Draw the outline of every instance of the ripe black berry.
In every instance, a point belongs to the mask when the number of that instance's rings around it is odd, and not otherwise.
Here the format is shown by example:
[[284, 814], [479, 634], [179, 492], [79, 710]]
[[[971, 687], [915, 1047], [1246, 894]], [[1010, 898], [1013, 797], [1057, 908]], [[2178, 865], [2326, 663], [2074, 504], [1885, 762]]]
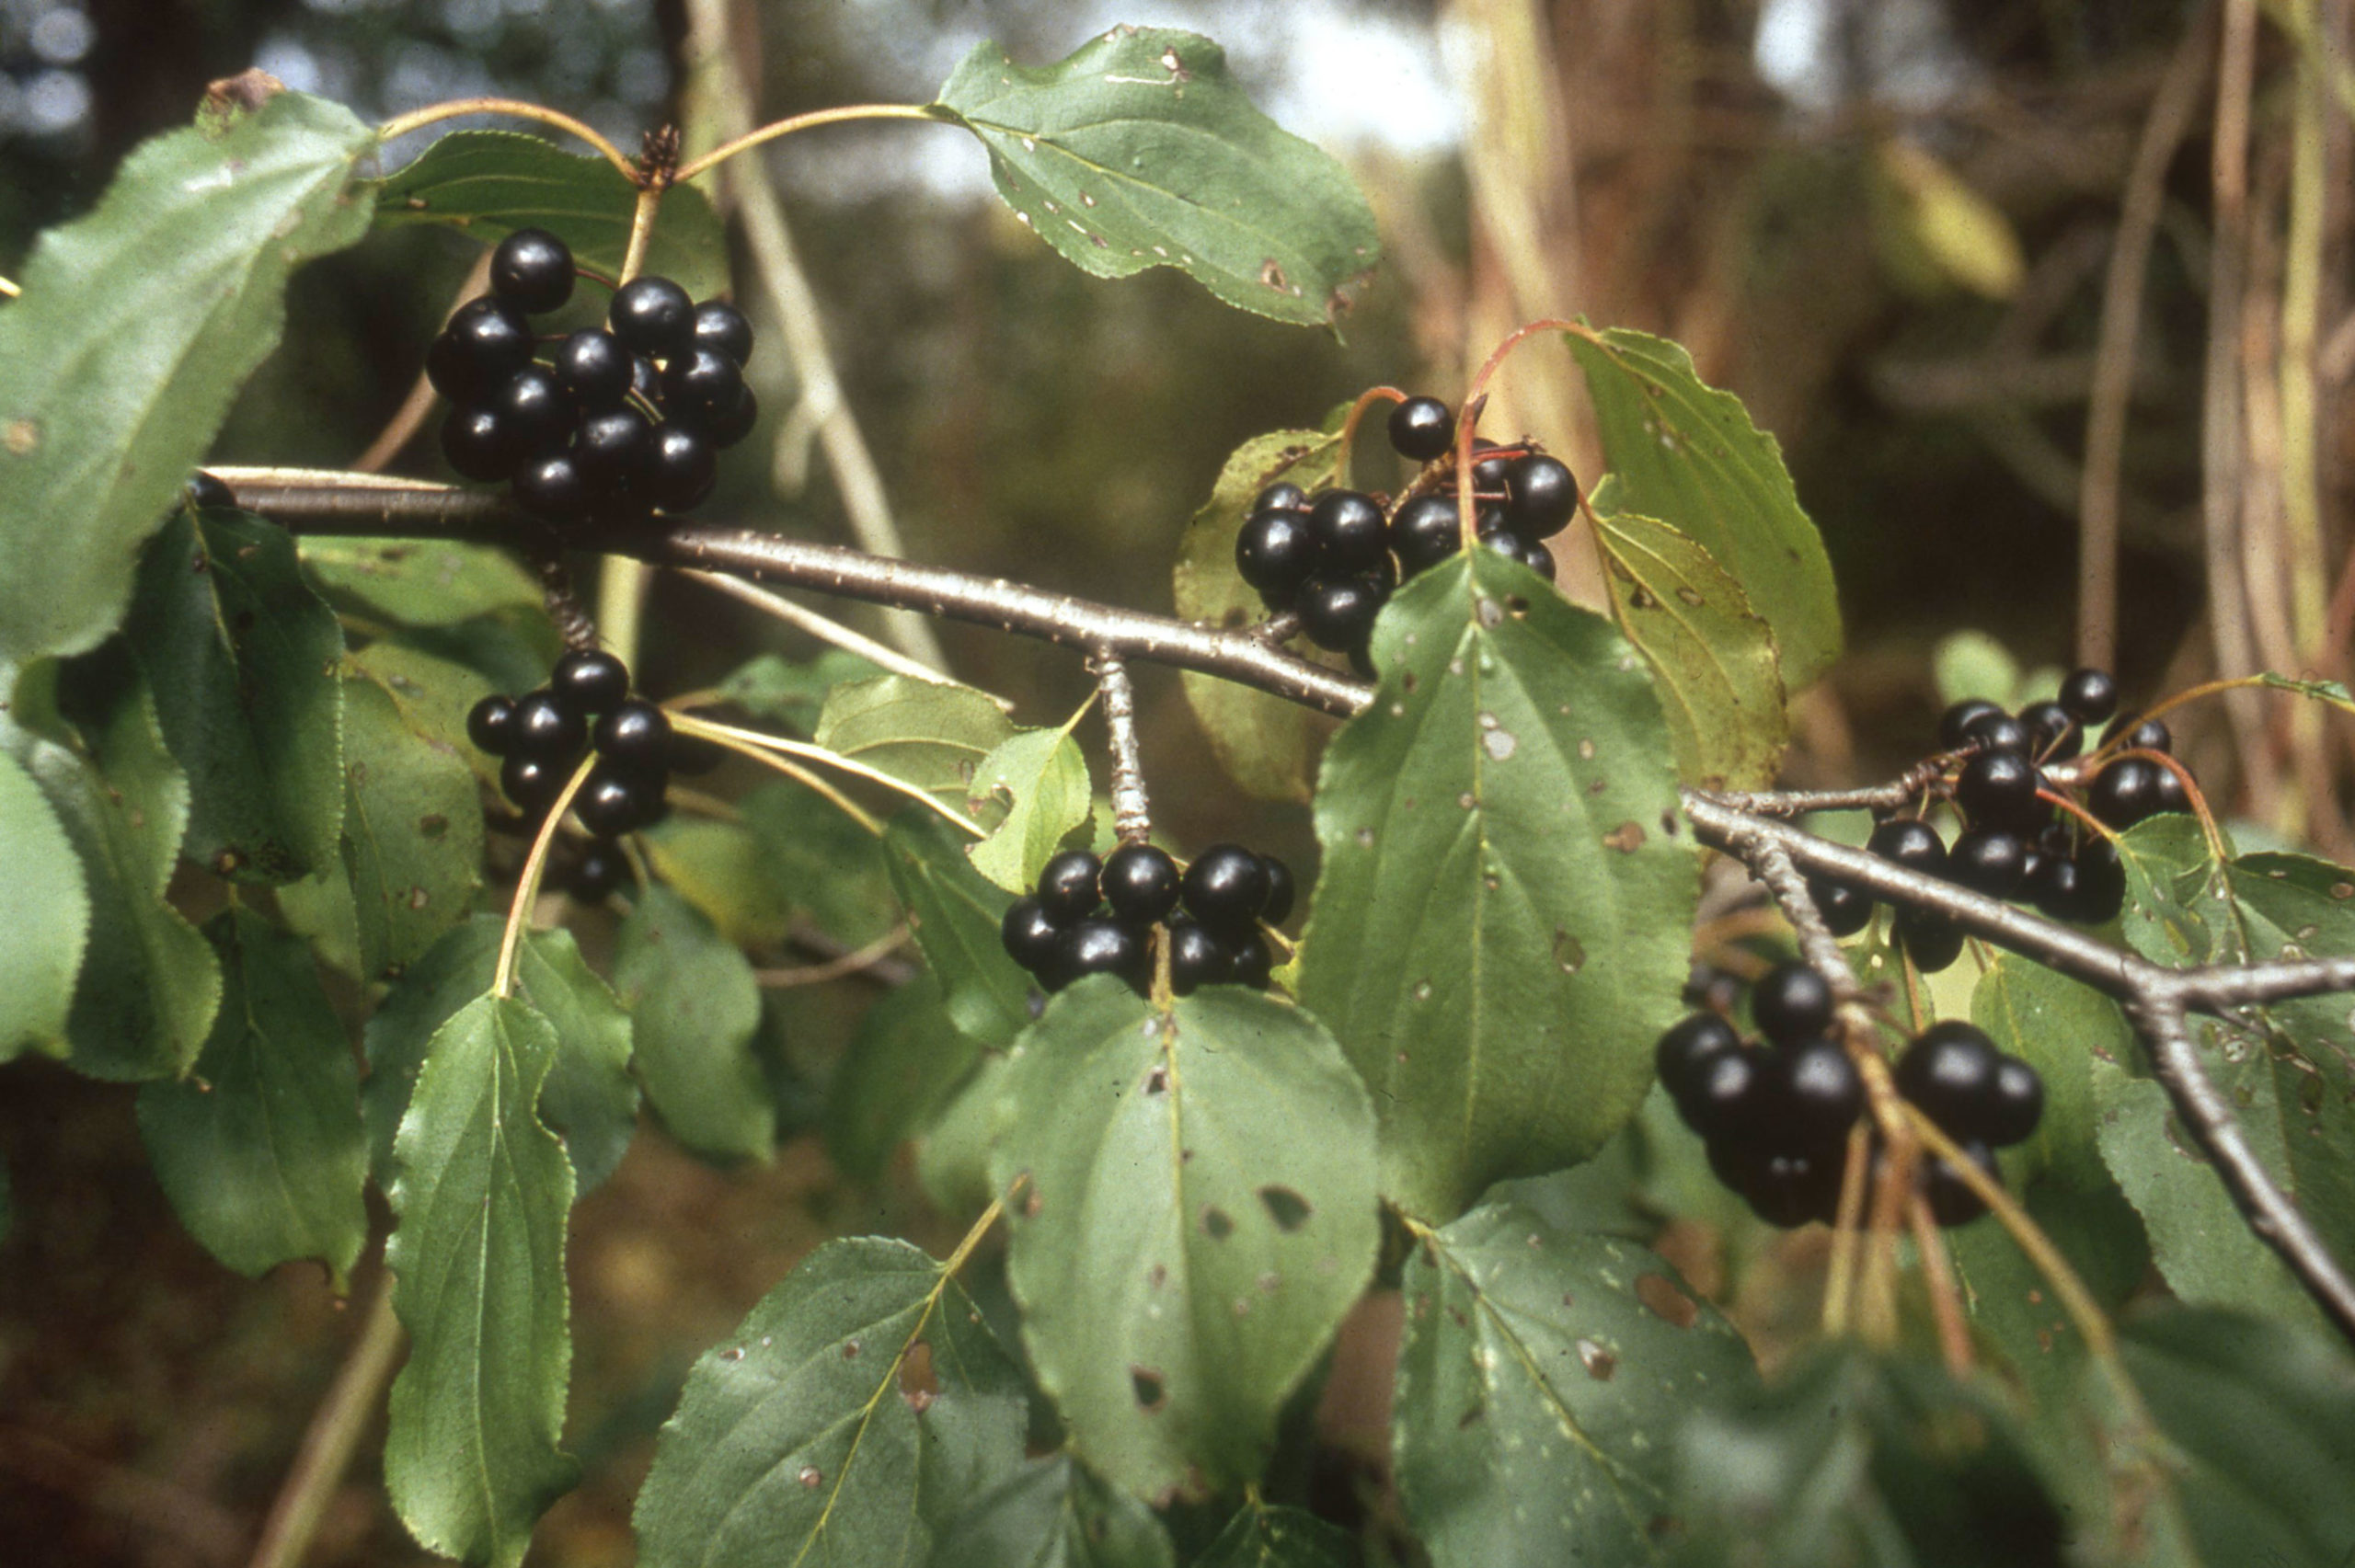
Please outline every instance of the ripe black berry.
[[1360, 575], [1335, 578], [1313, 578], [1299, 593], [1297, 606], [1303, 630], [1316, 646], [1336, 652], [1364, 647], [1386, 597], [1373, 579]]
[[2085, 924], [2100, 924], [2117, 917], [2122, 907], [2126, 887], [2125, 874], [2116, 844], [2097, 836], [2081, 844], [2074, 857], [2078, 886], [2071, 919]]
[[1209, 847], [1193, 860], [1181, 881], [1185, 908], [1200, 922], [1216, 933], [1249, 932], [1267, 904], [1270, 888], [1267, 870], [1258, 855], [1237, 844], [1223, 843]]
[[667, 771], [675, 775], [701, 776], [713, 771], [728, 759], [729, 753], [726, 748], [705, 737], [689, 735], [674, 728], [666, 761]]
[[1993, 898], [2007, 899], [2018, 893], [2027, 873], [2029, 853], [2026, 840], [2014, 831], [2001, 828], [1974, 826], [1958, 837], [1948, 854], [1947, 876], [1958, 884]]
[[2031, 1137], [2039, 1122], [2045, 1095], [2039, 1075], [2026, 1062], [2006, 1055], [1998, 1060], [1978, 1115], [1980, 1136], [1993, 1147], [2007, 1147]]
[[1660, 1082], [1680, 1107], [1700, 1093], [1707, 1065], [1718, 1057], [1742, 1049], [1739, 1036], [1730, 1023], [1712, 1013], [1699, 1013], [1684, 1018], [1661, 1036], [1655, 1047], [1655, 1065]]
[[1961, 1139], [1983, 1136], [1979, 1109], [1991, 1096], [2002, 1055], [1983, 1032], [1961, 1019], [1937, 1022], [1921, 1034], [1897, 1059], [1893, 1078], [1901, 1095], [1917, 1107], [1951, 1138]]
[[1188, 921], [1168, 926], [1172, 990], [1183, 996], [1204, 985], [1225, 983], [1234, 979], [1234, 956], [1229, 947], [1199, 923]]
[[713, 348], [725, 354], [740, 367], [747, 365], [753, 348], [753, 333], [750, 323], [741, 312], [726, 301], [706, 301], [695, 307], [693, 340], [696, 346]]
[[1550, 549], [1543, 544], [1535, 541], [1524, 541], [1521, 559], [1530, 570], [1549, 584], [1556, 580], [1557, 564]]
[[1742, 1176], [1737, 1189], [1761, 1219], [1778, 1227], [1792, 1228], [1813, 1219], [1828, 1219], [1836, 1207], [1841, 1166], [1837, 1155], [1831, 1152], [1775, 1150], [1755, 1155], [1735, 1166]]
[[1109, 919], [1090, 917], [1080, 920], [1061, 933], [1056, 962], [1063, 972], [1073, 978], [1102, 973], [1118, 975], [1141, 986], [1145, 978], [1146, 945], [1131, 928]]
[[2052, 807], [2038, 796], [2040, 776], [2037, 768], [2022, 755], [2010, 751], [1985, 751], [1971, 757], [1958, 775], [1955, 798], [1974, 824], [2032, 830], [2049, 818]]
[[1457, 500], [1453, 495], [1425, 494], [1402, 504], [1391, 521], [1391, 544], [1403, 575], [1410, 578], [1453, 556], [1461, 551], [1461, 536]]
[[573, 813], [593, 836], [611, 838], [645, 827], [660, 818], [663, 789], [662, 781], [602, 761], [593, 768], [572, 801]]
[[552, 358], [555, 376], [577, 407], [586, 410], [617, 409], [630, 392], [635, 359], [615, 336], [600, 330], [586, 329], [572, 333], [558, 344]]
[[666, 769], [672, 731], [668, 716], [661, 707], [639, 697], [622, 701], [596, 723], [592, 742], [600, 756], [618, 768], [660, 776]]
[[1052, 856], [1040, 872], [1037, 893], [1042, 906], [1057, 924], [1067, 927], [1095, 912], [1100, 901], [1099, 881], [1100, 863], [1093, 853], [1083, 850], [1068, 850]]
[[1006, 951], [1017, 963], [1036, 974], [1052, 966], [1063, 931], [1048, 915], [1040, 899], [1033, 895], [1016, 899], [1002, 919], [1002, 939]]
[[1437, 398], [1420, 395], [1405, 399], [1394, 407], [1388, 418], [1387, 432], [1393, 448], [1403, 456], [1419, 463], [1429, 463], [1444, 455], [1452, 446], [1455, 432], [1453, 416], [1445, 404]]
[[1269, 895], [1258, 917], [1269, 926], [1280, 926], [1293, 910], [1296, 895], [1296, 885], [1289, 865], [1273, 855], [1262, 853], [1258, 857], [1268, 876]]
[[1845, 937], [1862, 931], [1870, 921], [1876, 905], [1872, 897], [1854, 885], [1818, 877], [1809, 877], [1808, 887], [1827, 928], [1836, 937]]
[[624, 662], [614, 654], [597, 649], [575, 649], [558, 658], [551, 671], [548, 691], [563, 707], [585, 719], [613, 710], [629, 694], [629, 674]]
[[1300, 486], [1290, 482], [1278, 482], [1264, 488], [1254, 500], [1252, 510], [1258, 512], [1275, 510], [1297, 511], [1305, 509], [1307, 503], [1306, 495]]
[[1775, 1060], [1783, 1081], [1782, 1111], [1789, 1135], [1802, 1148], [1826, 1148], [1845, 1138], [1865, 1107], [1865, 1091], [1861, 1075], [1844, 1049], [1830, 1039], [1815, 1038], [1784, 1048]]
[[[1506, 492], [1507, 477], [1512, 459], [1500, 455], [1476, 456], [1471, 470], [1470, 478], [1476, 495], [1485, 499], [1501, 499]], [[1493, 446], [1476, 445], [1476, 452], [1493, 452]]]
[[2147, 818], [2157, 808], [2157, 765], [2140, 757], [2124, 757], [2103, 767], [2085, 794], [2085, 808], [2099, 820], [2121, 830]]
[[1116, 919], [1141, 926], [1161, 920], [1176, 908], [1179, 895], [1180, 874], [1175, 861], [1165, 852], [1148, 843], [1132, 843], [1121, 845], [1104, 860], [1098, 879], [1101, 895]]
[[235, 494], [226, 484], [216, 475], [200, 469], [191, 472], [183, 487], [186, 505], [200, 509], [235, 509], [236, 505]]
[[1319, 498], [1307, 513], [1307, 528], [1319, 554], [1319, 570], [1328, 577], [1368, 570], [1385, 554], [1385, 526], [1382, 509], [1370, 496], [1349, 490], [1334, 490]]
[[585, 904], [601, 903], [630, 880], [627, 860], [615, 842], [596, 840], [589, 845], [574, 866], [567, 887], [570, 897]]
[[1239, 933], [1228, 939], [1231, 945], [1234, 983], [1258, 990], [1265, 990], [1271, 982], [1273, 964], [1272, 953], [1263, 936], [1255, 931]]
[[1743, 1048], [1713, 1055], [1696, 1070], [1688, 1093], [1678, 1099], [1679, 1109], [1689, 1126], [1713, 1145], [1746, 1138], [1763, 1118], [1772, 1088], [1763, 1053]]
[[2082, 747], [2084, 732], [2082, 724], [2056, 701], [2041, 701], [2026, 705], [2017, 716], [2029, 732], [2033, 758], [2040, 761], [2062, 761], [2077, 756]]
[[2105, 743], [2116, 743], [2120, 750], [2144, 750], [2172, 754], [2172, 735], [2167, 726], [2157, 719], [2145, 719], [2131, 723], [2121, 719], [2111, 726], [2105, 735]]
[[[1934, 1219], [1941, 1227], [1953, 1227], [1970, 1222], [1987, 1213], [1984, 1203], [1941, 1157], [1932, 1157], [1923, 1163], [1922, 1188]], [[1960, 1144], [1960, 1152], [2000, 1187], [2002, 1175], [1992, 1152], [1983, 1143], [1967, 1140]]]
[[615, 496], [635, 488], [642, 477], [654, 446], [654, 427], [635, 408], [625, 407], [590, 416], [579, 428], [571, 454], [581, 474], [596, 491]]
[[2042, 852], [2024, 876], [2020, 895], [2049, 918], [2064, 921], [2077, 921], [2081, 905], [2081, 879], [2078, 866], [2069, 854]]
[[1524, 541], [1540, 541], [1562, 531], [1575, 512], [1579, 497], [1577, 480], [1568, 466], [1554, 457], [1535, 452], [1513, 461], [1505, 472], [1505, 524]]
[[1813, 968], [1804, 963], [1789, 962], [1776, 966], [1756, 982], [1752, 994], [1752, 1014], [1762, 1034], [1776, 1044], [1790, 1046], [1825, 1033], [1832, 1024], [1834, 999], [1827, 983]]
[[692, 350], [695, 329], [695, 306], [688, 293], [676, 283], [665, 278], [648, 276], [633, 280], [616, 291], [608, 311], [609, 328], [633, 351], [666, 361]]
[[692, 509], [708, 497], [717, 483], [717, 456], [709, 442], [691, 429], [667, 423], [657, 427], [643, 473], [646, 498], [664, 511], [675, 513]]
[[751, 434], [758, 419], [759, 406], [757, 397], [748, 385], [741, 388], [732, 404], [726, 409], [712, 415], [703, 424], [704, 432], [715, 449], [724, 450], [740, 442]]
[[579, 756], [587, 739], [587, 727], [581, 714], [545, 688], [529, 693], [515, 702], [509, 755], [569, 766]]
[[2031, 750], [2032, 741], [2027, 727], [2018, 719], [1999, 709], [1977, 715], [1964, 727], [1967, 742], [1983, 752], [2008, 752], [2025, 755]]
[[1235, 555], [1238, 573], [1271, 609], [1288, 608], [1316, 567], [1318, 551], [1303, 515], [1295, 509], [1262, 509], [1247, 519], [1236, 539]]
[[488, 279], [494, 294], [529, 314], [537, 315], [557, 310], [569, 300], [575, 285], [574, 258], [561, 239], [545, 229], [531, 227], [515, 231], [501, 241], [493, 251]]
[[1867, 841], [1867, 850], [1914, 872], [1932, 876], [1945, 876], [1947, 857], [1945, 844], [1934, 829], [1916, 819], [1896, 819], [1878, 825]]
[[517, 472], [513, 483], [514, 497], [525, 509], [551, 521], [569, 521], [587, 516], [598, 495], [570, 453], [559, 452], [528, 462]]
[[520, 453], [499, 411], [487, 406], [470, 406], [453, 408], [441, 429], [441, 447], [452, 468], [463, 477], [487, 483], [503, 481], [512, 475]]
[[550, 804], [560, 791], [570, 772], [569, 761], [560, 762], [511, 752], [502, 764], [500, 774], [502, 794], [520, 809], [528, 814], [535, 814]]
[[2058, 704], [2082, 725], [2088, 727], [2108, 721], [2118, 709], [2118, 692], [2115, 680], [2108, 671], [2092, 668], [2079, 668], [2063, 680], [2058, 694]]
[[2182, 780], [2173, 769], [2160, 765], [2156, 771], [2154, 815], [2189, 812], [2192, 808], [2188, 793]]
[[520, 309], [486, 295], [463, 305], [429, 348], [426, 361], [427, 377], [437, 392], [457, 404], [477, 403], [488, 399], [507, 379], [531, 363], [534, 344], [530, 326]]
[[672, 359], [663, 369], [662, 380], [666, 415], [701, 429], [708, 426], [718, 417], [733, 409], [744, 388], [741, 371], [734, 361], [715, 348], [698, 347]]
[[1982, 699], [1963, 699], [1947, 707], [1941, 715], [1938, 729], [1938, 739], [1941, 750], [1949, 751], [1962, 749], [1970, 742], [1969, 726], [1983, 715], [1997, 714], [2003, 711], [1997, 704]]
[[490, 755], [506, 756], [515, 735], [515, 702], [508, 695], [493, 693], [480, 700], [468, 713], [465, 726], [469, 738], [477, 749]]
[[489, 405], [499, 412], [520, 452], [528, 455], [552, 452], [564, 446], [572, 433], [576, 412], [554, 374], [539, 365], [528, 365], [509, 377], [491, 396]]
[[1943, 916], [1912, 907], [1899, 910], [1892, 922], [1893, 934], [1919, 971], [1933, 974], [1951, 966], [1961, 955], [1965, 939], [1963, 931]]

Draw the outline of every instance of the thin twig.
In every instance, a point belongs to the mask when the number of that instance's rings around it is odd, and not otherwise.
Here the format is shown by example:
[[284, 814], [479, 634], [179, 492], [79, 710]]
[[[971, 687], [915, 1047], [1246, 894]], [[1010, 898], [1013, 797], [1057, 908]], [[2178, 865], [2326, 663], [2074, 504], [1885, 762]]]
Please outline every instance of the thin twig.
[[561, 111], [524, 101], [488, 97], [445, 102], [427, 107], [384, 122], [377, 131], [379, 143], [389, 143], [414, 131], [450, 119], [479, 115], [498, 115], [537, 121], [565, 131], [587, 143], [635, 185], [638, 181], [638, 170], [622, 152], [591, 126]]
[[953, 124], [957, 122], [950, 113], [925, 106], [893, 104], [853, 105], [812, 111], [771, 123], [740, 136], [681, 167], [676, 177], [686, 181], [757, 146], [798, 132], [824, 125], [856, 120], [899, 120]]
[[762, 988], [771, 990], [792, 989], [822, 983], [864, 972], [904, 945], [912, 934], [912, 929], [904, 921], [888, 933], [862, 946], [819, 964], [755, 971], [755, 979]]
[[[937, 684], [960, 684], [938, 670], [840, 623], [808, 609], [756, 585], [719, 573], [686, 569], [678, 575], [720, 591], [780, 620], [820, 641], [868, 660], [887, 671]], [[1001, 711], [1011, 712], [1014, 704], [1006, 698], [992, 696]]]
[[301, 1561], [349, 1467], [351, 1458], [391, 1377], [401, 1343], [401, 1327], [393, 1309], [394, 1276], [387, 1269], [383, 1275], [360, 1333], [305, 1433], [294, 1461], [264, 1524], [249, 1568], [294, 1568]]
[[[379, 434], [351, 465], [357, 470], [373, 474], [384, 468], [410, 442], [433, 409], [438, 396], [427, 373], [421, 368], [406, 399]], [[485, 247], [476, 260], [443, 316], [442, 326], [445, 329], [464, 305], [486, 291], [493, 250]]]
[[1135, 717], [1134, 690], [1123, 660], [1109, 649], [1098, 651], [1090, 661], [1097, 678], [1109, 739], [1111, 758], [1110, 795], [1117, 836], [1126, 844], [1147, 841], [1151, 832], [1149, 803], [1143, 773]]
[[16, 282], [5, 277], [0, 277], [0, 295], [13, 299], [20, 296], [21, 289]]

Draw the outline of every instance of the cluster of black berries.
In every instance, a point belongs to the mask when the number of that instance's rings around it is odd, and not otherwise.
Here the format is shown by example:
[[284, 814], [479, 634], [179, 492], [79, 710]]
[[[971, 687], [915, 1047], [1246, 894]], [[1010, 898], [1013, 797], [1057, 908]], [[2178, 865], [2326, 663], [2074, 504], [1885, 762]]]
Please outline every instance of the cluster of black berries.
[[1110, 973], [1127, 979], [1142, 995], [1151, 988], [1153, 927], [1166, 923], [1172, 990], [1182, 996], [1203, 985], [1231, 982], [1264, 990], [1274, 962], [1258, 923], [1279, 924], [1292, 911], [1296, 885], [1282, 861], [1228, 843], [1205, 849], [1182, 873], [1173, 858], [1156, 846], [1137, 842], [1122, 845], [1102, 860], [1084, 850], [1064, 851], [1047, 862], [1034, 892], [1015, 901], [1003, 919], [1002, 934], [1006, 952], [1051, 992], [1087, 974]]
[[662, 819], [670, 773], [703, 771], [718, 759], [707, 746], [674, 733], [667, 715], [658, 705], [630, 694], [630, 678], [623, 661], [605, 652], [575, 650], [558, 658], [546, 685], [519, 698], [496, 693], [480, 701], [467, 715], [468, 735], [478, 749], [502, 759], [501, 790], [528, 819], [545, 814], [592, 745], [598, 760], [574, 797], [570, 809], [593, 839], [571, 886], [576, 896], [601, 898], [617, 885], [626, 864], [612, 841]]
[[577, 268], [559, 238], [535, 227], [510, 235], [493, 252], [489, 292], [464, 305], [429, 349], [426, 367], [431, 383], [454, 405], [441, 431], [443, 453], [460, 475], [482, 482], [511, 481], [518, 502], [553, 523], [630, 521], [653, 511], [685, 512], [707, 498], [717, 480], [717, 452], [750, 434], [758, 405], [741, 372], [753, 346], [751, 326], [741, 313], [722, 301], [695, 302], [671, 279], [640, 276], [615, 292], [604, 326], [541, 339], [528, 318], [561, 308], [572, 294]]
[[[2118, 831], [2161, 812], [2189, 810], [2188, 793], [2174, 770], [2142, 756], [2118, 754], [2085, 779], [2083, 768], [2057, 769], [2078, 759], [2086, 731], [2113, 718], [2119, 703], [2115, 680], [2105, 670], [2080, 668], [2063, 681], [2057, 699], [2029, 704], [2014, 715], [1990, 701], [1966, 700], [1948, 708], [1939, 722], [1940, 750], [1959, 759], [1951, 794], [1967, 824], [1950, 846], [1929, 823], [1910, 818], [1881, 821], [1867, 848], [1910, 869], [2002, 899], [2020, 898], [2053, 919], [2095, 925], [2115, 918], [2122, 904], [2126, 880], [2115, 844], [2069, 815], [2057, 817], [2052, 796], [2067, 794], [2096, 819]], [[1951, 964], [1963, 949], [1962, 933], [1949, 920], [1906, 907], [1894, 916], [1894, 934], [1919, 969], [1935, 972]], [[1837, 935], [1852, 934], [1869, 922], [1875, 902], [1865, 891], [1827, 877], [1809, 883], [1827, 923]], [[2165, 725], [2154, 719], [2115, 719], [2103, 736], [2104, 751], [2169, 753], [2173, 739]]]
[[[1297, 612], [1304, 633], [1321, 648], [1348, 653], [1361, 670], [1374, 619], [1397, 583], [1445, 560], [1461, 549], [1457, 478], [1451, 469], [1430, 489], [1411, 490], [1392, 510], [1374, 494], [1332, 487], [1312, 497], [1292, 483], [1278, 483], [1260, 492], [1236, 539], [1238, 572], [1271, 612]], [[1576, 510], [1579, 491], [1568, 465], [1528, 446], [1509, 449], [1479, 441], [1470, 476], [1478, 539], [1552, 581], [1556, 564], [1543, 541], [1560, 532]], [[1455, 432], [1453, 415], [1439, 399], [1419, 395], [1399, 403], [1388, 421], [1389, 440], [1403, 456], [1430, 465], [1451, 458]]]
[[[1659, 1074], [1686, 1123], [1704, 1139], [1712, 1170], [1767, 1222], [1786, 1227], [1835, 1218], [1848, 1136], [1867, 1105], [1862, 1077], [1844, 1049], [1830, 1036], [1833, 999], [1821, 977], [1802, 964], [1785, 964], [1769, 972], [1752, 991], [1752, 1017], [1768, 1043], [1763, 1048], [1746, 1046], [1729, 1021], [1713, 1011], [1690, 1015], [1662, 1036], [1655, 1050]], [[2028, 1063], [1999, 1052], [1984, 1034], [1965, 1022], [1936, 1023], [1913, 1040], [1895, 1064], [1895, 1084], [1993, 1181], [2002, 1181], [1992, 1150], [2021, 1141], [2035, 1132], [2043, 1104], [2041, 1080]], [[1938, 1224], [1955, 1226], [1980, 1217], [1985, 1207], [1943, 1160], [1931, 1157], [1921, 1165], [1922, 1188]]]

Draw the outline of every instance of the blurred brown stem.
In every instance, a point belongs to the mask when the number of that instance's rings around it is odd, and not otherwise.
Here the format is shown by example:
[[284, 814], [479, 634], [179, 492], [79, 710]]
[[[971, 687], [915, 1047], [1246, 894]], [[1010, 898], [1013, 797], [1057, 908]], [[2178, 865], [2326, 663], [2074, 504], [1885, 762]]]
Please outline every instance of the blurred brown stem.
[[249, 1568], [295, 1568], [309, 1547], [392, 1375], [403, 1335], [393, 1308], [394, 1276], [385, 1269], [360, 1333], [304, 1436], [295, 1461], [265, 1521]]

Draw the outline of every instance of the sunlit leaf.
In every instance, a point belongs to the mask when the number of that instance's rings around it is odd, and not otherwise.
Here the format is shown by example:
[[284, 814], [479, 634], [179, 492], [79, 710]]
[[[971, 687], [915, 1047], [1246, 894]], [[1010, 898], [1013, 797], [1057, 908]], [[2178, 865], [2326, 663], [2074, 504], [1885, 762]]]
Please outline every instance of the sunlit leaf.
[[999, 745], [982, 761], [972, 784], [971, 797], [975, 804], [1001, 805], [1005, 815], [985, 840], [967, 847], [966, 853], [976, 868], [1001, 887], [1020, 895], [1034, 887], [1040, 871], [1068, 834], [1088, 821], [1093, 798], [1086, 761], [1068, 728], [1025, 730]]

